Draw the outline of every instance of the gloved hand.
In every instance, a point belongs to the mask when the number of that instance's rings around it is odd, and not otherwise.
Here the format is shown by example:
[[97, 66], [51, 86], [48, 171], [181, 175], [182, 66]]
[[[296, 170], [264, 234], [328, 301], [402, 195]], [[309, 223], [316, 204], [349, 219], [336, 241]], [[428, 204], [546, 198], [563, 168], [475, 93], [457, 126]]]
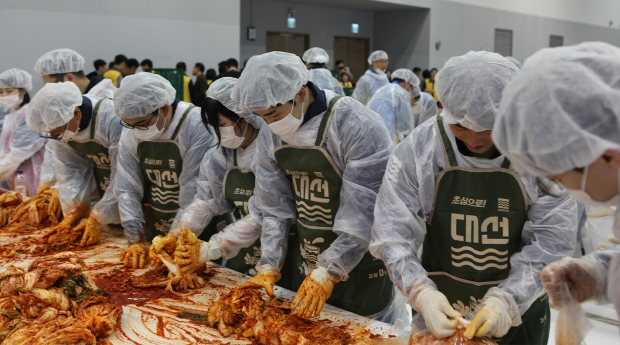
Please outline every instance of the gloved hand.
[[98, 243], [101, 239], [101, 229], [100, 224], [94, 217], [90, 216], [85, 220], [81, 222], [78, 226], [74, 228], [74, 231], [84, 232], [79, 245], [83, 247], [92, 245]]
[[[569, 258], [568, 257], [548, 265], [542, 270], [540, 274], [544, 289], [548, 291], [552, 304], [560, 309], [568, 300], [573, 299], [580, 303], [590, 300], [599, 300], [604, 298], [606, 285], [605, 280], [607, 270], [603, 264], [594, 257], [589, 255], [579, 259]], [[568, 284], [570, 296], [565, 296], [564, 284]]]
[[421, 313], [424, 318], [427, 327], [431, 333], [440, 339], [451, 336], [455, 333], [459, 325], [457, 318], [462, 317], [460, 313], [453, 309], [445, 295], [432, 286], [428, 286], [417, 293], [411, 307]]
[[161, 259], [156, 255], [161, 254], [164, 256], [172, 256], [176, 248], [178, 238], [174, 235], [170, 233], [163, 237], [161, 236], [156, 236], [152, 241], [151, 245], [149, 249], [149, 255], [151, 262], [154, 267], [158, 267], [162, 265]]
[[507, 334], [511, 327], [512, 327], [513, 321], [509, 311], [509, 307], [502, 299], [495, 297], [488, 297], [483, 301], [481, 309], [476, 314], [474, 318], [467, 328], [464, 334], [465, 338], [472, 339], [474, 336], [479, 337], [491, 336], [496, 337], [502, 337]]
[[144, 268], [146, 261], [147, 248], [144, 243], [132, 243], [134, 244], [129, 244], [127, 249], [122, 252], [120, 260], [123, 262], [126, 267], [135, 269], [138, 268]]
[[45, 195], [49, 196], [48, 213], [50, 215], [55, 215], [56, 219], [60, 219], [62, 212], [60, 201], [58, 195], [58, 189], [55, 188], [51, 188], [47, 185], [41, 185], [38, 190], [37, 195]]
[[205, 263], [209, 261], [216, 260], [222, 256], [220, 248], [217, 242], [213, 239], [208, 242], [206, 242], [199, 240], [199, 246], [177, 246], [177, 247], [174, 253], [174, 262], [183, 266], [190, 264]]
[[273, 269], [268, 269], [260, 272], [255, 276], [250, 279], [244, 283], [234, 288], [235, 290], [246, 289], [253, 289], [264, 288], [267, 294], [271, 297], [275, 297], [273, 287], [276, 281], [280, 279], [281, 275], [280, 273]]
[[44, 234], [43, 238], [53, 238], [55, 234], [58, 235], [72, 231], [75, 223], [81, 218], [74, 214], [70, 214], [65, 216], [63, 220], [58, 224], [50, 229]]
[[292, 303], [291, 308], [293, 311], [299, 306], [297, 315], [301, 317], [310, 318], [314, 316], [318, 316], [323, 308], [327, 300], [331, 295], [334, 287], [337, 282], [330, 275], [326, 269], [319, 267], [306, 277], [298, 290], [295, 298]]
[[203, 241], [199, 240], [196, 236], [191, 230], [187, 229], [183, 229], [180, 234], [179, 238], [177, 241], [176, 248], [174, 254], [174, 263], [182, 267], [197, 264], [200, 260], [200, 245]]

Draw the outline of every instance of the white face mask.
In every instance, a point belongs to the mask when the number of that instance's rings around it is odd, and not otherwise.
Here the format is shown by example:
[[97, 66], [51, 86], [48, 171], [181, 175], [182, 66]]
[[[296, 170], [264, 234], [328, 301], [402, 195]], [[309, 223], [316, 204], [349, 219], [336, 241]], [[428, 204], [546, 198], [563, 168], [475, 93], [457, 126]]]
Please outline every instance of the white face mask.
[[379, 75], [384, 75], [385, 73], [385, 71], [380, 69], [375, 69], [375, 72]]
[[280, 136], [289, 134], [293, 134], [301, 125], [303, 121], [304, 117], [303, 107], [304, 103], [301, 104], [302, 109], [302, 113], [299, 119], [295, 118], [292, 113], [295, 105], [295, 101], [293, 99], [293, 106], [290, 113], [284, 118], [275, 122], [268, 124], [269, 128], [276, 134]]
[[219, 127], [220, 135], [220, 145], [226, 148], [235, 149], [241, 145], [245, 139], [244, 135], [247, 130], [247, 126], [250, 124], [247, 124], [243, 134], [240, 137], [236, 135], [234, 128], [237, 124], [227, 127]]
[[9, 109], [15, 109], [22, 103], [22, 99], [19, 97], [19, 93], [18, 93], [7, 96], [1, 97], [0, 98], [0, 104]]
[[149, 126], [148, 129], [144, 130], [133, 128], [135, 129], [131, 129], [138, 139], [146, 141], [150, 141], [155, 140], [161, 136], [165, 130], [165, 125], [164, 127], [163, 125], [161, 130], [157, 128], [157, 124], [160, 114], [158, 114], [158, 117], [156, 121], [153, 125]]
[[67, 126], [65, 130], [62, 135], [61, 140], [66, 142], [69, 141], [74, 138], [77, 134], [79, 130], [79, 127], [78, 130], [74, 132], [70, 130], [69, 129], [69, 124], [67, 124]]
[[[580, 185], [580, 189], [570, 189], [566, 188], [567, 192], [580, 203], [596, 206], [607, 206], [620, 205], [620, 194], [617, 194], [610, 199], [606, 201], [597, 201], [593, 200], [589, 194], [585, 191], [588, 171], [589, 171], [589, 166], [587, 166], [584, 171], [581, 183]], [[618, 172], [618, 188], [620, 188], [620, 169]]]

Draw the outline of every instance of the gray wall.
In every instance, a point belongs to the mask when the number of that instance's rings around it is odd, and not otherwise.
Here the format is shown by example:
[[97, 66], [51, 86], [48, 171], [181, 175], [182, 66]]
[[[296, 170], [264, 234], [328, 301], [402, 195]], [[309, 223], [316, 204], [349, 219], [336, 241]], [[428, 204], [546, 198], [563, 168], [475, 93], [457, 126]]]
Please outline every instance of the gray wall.
[[429, 9], [419, 9], [375, 12], [374, 19], [374, 45], [373, 50], [383, 50], [389, 53], [389, 68], [393, 71], [399, 68], [412, 68], [416, 66], [425, 67], [429, 65], [430, 33], [430, 20]]
[[[355, 10], [327, 7], [271, 0], [253, 0], [252, 23], [257, 30], [257, 39], [253, 41], [247, 41], [247, 28], [250, 24], [250, 0], [241, 0], [240, 49], [241, 58], [240, 63], [253, 56], [265, 53], [267, 31], [300, 33], [310, 35], [310, 47], [316, 46], [324, 48], [330, 56], [329, 69], [333, 67], [333, 52], [334, 36], [370, 38], [372, 48], [373, 23], [373, 15], [372, 11]], [[296, 29], [288, 29], [286, 20], [289, 7], [295, 9]], [[361, 31], [356, 35], [351, 33], [351, 22], [359, 23]]]
[[[571, 45], [586, 41], [603, 41], [620, 46], [620, 34], [619, 30], [592, 25], [511, 12], [445, 1], [433, 1], [430, 6], [431, 22], [430, 29], [430, 56], [429, 67], [442, 67], [450, 57], [464, 54], [470, 50], [482, 50], [493, 51], [494, 33], [495, 28], [509, 29], [513, 30], [513, 55], [521, 61], [542, 48], [548, 47], [549, 41], [549, 35], [564, 35], [564, 45]], [[441, 41], [441, 48], [438, 52], [434, 46], [436, 41]], [[413, 5], [416, 1], [409, 1]]]
[[99, 0], [95, 1], [73, 0], [1, 0], [0, 5], [0, 52], [0, 72], [16, 66], [33, 74], [34, 92], [42, 86], [41, 78], [33, 72], [33, 67], [37, 59], [47, 51], [59, 48], [69, 48], [75, 50], [86, 58], [85, 73], [93, 70], [92, 62], [99, 57], [109, 62], [117, 54], [121, 53], [139, 60], [146, 58], [153, 60], [155, 67], [173, 67], [179, 61], [185, 61], [190, 69], [195, 62], [201, 62], [208, 66], [217, 66], [218, 61], [239, 56], [239, 0]]

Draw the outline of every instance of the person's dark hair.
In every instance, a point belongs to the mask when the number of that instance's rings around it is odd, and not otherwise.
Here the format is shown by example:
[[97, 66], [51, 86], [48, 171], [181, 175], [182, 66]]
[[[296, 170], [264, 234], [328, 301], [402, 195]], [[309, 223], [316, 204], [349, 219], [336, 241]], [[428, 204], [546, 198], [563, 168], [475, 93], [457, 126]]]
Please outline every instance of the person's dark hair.
[[100, 59], [96, 59], [93, 64], [95, 69], [96, 70], [97, 70], [101, 67], [107, 64], [104, 60]]
[[27, 104], [30, 103], [30, 99], [31, 100], [28, 92], [26, 91], [24, 94], [22, 101], [22, 104], [21, 102], [20, 107], [22, 107]]
[[108, 63], [108, 67], [111, 68], [115, 67], [116, 65], [115, 61], [112, 61]]
[[426, 79], [430, 78], [430, 70], [427, 69], [422, 72], [422, 76]]
[[185, 70], [186, 70], [186, 64], [183, 62], [179, 62], [176, 64], [176, 68], [179, 69], [179, 68]]
[[206, 73], [206, 79], [209, 80], [215, 80], [215, 79], [217, 76], [217, 74], [215, 70], [213, 69], [208, 69]]
[[[55, 82], [64, 82], [64, 78], [68, 73], [59, 73], [57, 74], [53, 74], [49, 75], [50, 78], [54, 78]], [[80, 79], [82, 78], [86, 78], [86, 76], [83, 71], [80, 71], [76, 72], [72, 72], [69, 74], [73, 74], [76, 78]]]
[[421, 71], [421, 68], [419, 67], [414, 67], [412, 70], [414, 73], [417, 72]]
[[138, 60], [134, 58], [131, 58], [126, 61], [126, 66], [129, 68], [136, 68], [140, 65], [139, 64]]
[[431, 72], [434, 71], [438, 71], [438, 69], [437, 68], [433, 68], [429, 71]]
[[229, 58], [226, 62], [226, 66], [230, 68], [230, 67], [234, 67], [238, 68], [238, 62], [237, 60], [233, 58]]
[[249, 59], [246, 59], [244, 62], [243, 67], [245, 68], [247, 65], [247, 63]]
[[405, 80], [398, 78], [392, 78], [391, 82], [392, 80], [392, 82], [397, 81], [395, 82], [399, 83], [405, 82]]
[[335, 62], [335, 66], [337, 66], [341, 63], [343, 63], [344, 65], [344, 61], [342, 60], [336, 60]]
[[153, 67], [153, 62], [149, 59], [144, 59], [140, 64], [140, 66], [145, 67], [143, 66], [148, 66], [148, 69], [152, 69]]
[[114, 61], [116, 65], [119, 65], [124, 62], [126, 63], [128, 59], [127, 58], [125, 55], [121, 54], [117, 55], [116, 54]]
[[321, 63], [313, 63], [309, 65], [313, 68], [324, 68], [325, 66], [325, 64]]
[[201, 112], [202, 122], [205, 127], [210, 134], [211, 132], [209, 124], [214, 131], [217, 139], [217, 147], [221, 146], [220, 145], [221, 139], [219, 128], [219, 114], [220, 114], [236, 123], [242, 118], [234, 112], [225, 107], [222, 103], [212, 98], [207, 97], [204, 101], [201, 108]]
[[202, 72], [200, 73], [204, 73], [205, 69], [205, 68], [204, 64], [200, 63], [196, 63], [195, 66], [197, 68]]
[[218, 63], [218, 73], [221, 74], [226, 72], [226, 61], [221, 61], [223, 62]]

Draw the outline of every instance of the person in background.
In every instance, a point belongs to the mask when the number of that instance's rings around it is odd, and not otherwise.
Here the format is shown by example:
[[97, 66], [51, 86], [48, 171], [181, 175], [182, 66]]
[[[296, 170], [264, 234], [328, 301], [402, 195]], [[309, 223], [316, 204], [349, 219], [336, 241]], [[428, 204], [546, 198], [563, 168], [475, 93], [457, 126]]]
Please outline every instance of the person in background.
[[416, 127], [420, 125], [440, 112], [438, 110], [437, 103], [431, 95], [425, 92], [419, 92], [420, 87], [418, 86], [413, 92], [411, 105], [412, 113], [414, 117], [416, 123]]
[[192, 73], [196, 78], [193, 90], [192, 103], [197, 106], [201, 107], [206, 97], [206, 92], [209, 85], [206, 77], [204, 74], [205, 68], [204, 64], [200, 63], [196, 63], [193, 69]]
[[207, 85], [210, 86], [213, 81], [217, 78], [217, 74], [215, 70], [213, 69], [208, 69], [206, 73], [206, 75]]
[[151, 259], [156, 260], [156, 255], [164, 249], [171, 256], [186, 259], [193, 250], [175, 246], [181, 230], [190, 229], [196, 237], [200, 237], [208, 223], [215, 217], [233, 211], [237, 222], [199, 242], [200, 258], [196, 257], [194, 263], [211, 261], [224, 257], [227, 267], [244, 274], [256, 276], [255, 265], [260, 256], [260, 240], [262, 217], [255, 204], [256, 200], [253, 196], [255, 179], [251, 164], [256, 153], [256, 140], [265, 121], [247, 110], [241, 111], [230, 98], [230, 94], [238, 79], [226, 77], [214, 82], [208, 90], [207, 99], [200, 111], [206, 131], [214, 131], [217, 141], [217, 146], [210, 148], [201, 163], [200, 174], [197, 180], [197, 192], [193, 199], [171, 226], [170, 232], [164, 237], [159, 236], [154, 239], [149, 252]]
[[432, 68], [430, 71], [429, 76], [430, 77], [425, 80], [425, 91], [433, 96], [436, 102], [440, 101], [436, 92], [435, 83], [435, 77], [438, 71], [437, 68]]
[[95, 69], [95, 71], [91, 72], [86, 76], [90, 79], [96, 75], [104, 77], [103, 76], [103, 75], [108, 69], [107, 64], [104, 60], [100, 59], [94, 61], [93, 65]]
[[511, 162], [495, 147], [491, 133], [504, 89], [520, 70], [499, 54], [480, 51], [451, 58], [437, 76], [437, 90], [445, 106], [445, 111], [415, 129], [395, 150], [390, 158], [376, 204], [370, 251], [377, 258], [384, 261], [391, 278], [407, 299], [408, 304], [423, 317], [429, 330], [438, 338], [450, 337], [459, 327], [459, 319], [473, 312], [475, 316], [463, 334], [467, 338], [491, 336], [505, 344], [547, 344], [551, 321], [549, 302], [540, 279], [540, 273], [544, 266], [575, 252], [577, 225], [577, 203], [567, 192], [557, 197], [547, 194], [538, 186], [536, 176], [517, 173], [511, 169]]
[[419, 80], [410, 69], [399, 69], [394, 72], [394, 77], [390, 84], [381, 87], [372, 97], [366, 106], [380, 115], [392, 137], [395, 146], [407, 136], [415, 127], [415, 123], [411, 108], [411, 93], [414, 87], [419, 84]]
[[[26, 121], [30, 129], [35, 130], [50, 140], [46, 145], [52, 150], [59, 198], [64, 217], [62, 221], [45, 234], [51, 244], [57, 235], [75, 231], [74, 228], [83, 227], [84, 232], [80, 242], [81, 247], [98, 243], [101, 239], [102, 227], [112, 224], [120, 224], [118, 205], [113, 193], [119, 137], [123, 129], [114, 111], [113, 101], [107, 98], [88, 95], [82, 95], [74, 83], [48, 83], [34, 96], [27, 113]], [[91, 188], [94, 179], [99, 199], [91, 209]]]
[[193, 89], [193, 82], [192, 80], [186, 73], [187, 68], [185, 63], [183, 62], [179, 62], [175, 65], [177, 69], [182, 69], [184, 73], [183, 78], [183, 101], [187, 103], [191, 103], [191, 97]]
[[114, 86], [114, 87], [118, 88], [123, 77], [122, 72], [126, 65], [127, 58], [124, 54], [120, 54], [115, 57], [114, 62], [109, 64], [109, 69], [104, 73], [104, 77], [111, 80]]
[[389, 80], [386, 75], [385, 72], [388, 66], [388, 56], [386, 52], [378, 50], [371, 53], [368, 59], [368, 62], [371, 66], [358, 81], [354, 91], [352, 97], [365, 105], [372, 97], [377, 90], [383, 86], [389, 84]]
[[[561, 184], [579, 202], [591, 205], [611, 206], [616, 209], [613, 230], [614, 237], [620, 239], [620, 139], [620, 48], [601, 42], [586, 42], [577, 45], [542, 49], [527, 59], [514, 81], [505, 90], [492, 136], [498, 147], [511, 161], [517, 171], [546, 177]], [[620, 316], [620, 251], [616, 245], [611, 249], [594, 252], [577, 259], [569, 257], [553, 263], [543, 269], [541, 275], [543, 285], [555, 307], [562, 308], [572, 301], [579, 303], [590, 301], [601, 303], [612, 302]]]
[[392, 80], [392, 71], [388, 69], [386, 71], [386, 76], [387, 76], [389, 81], [391, 82]]
[[75, 83], [83, 94], [88, 93], [98, 84], [104, 80], [103, 76], [97, 75], [89, 80], [83, 72], [85, 61], [83, 57], [75, 51], [68, 49], [57, 49], [46, 53], [37, 60], [34, 67], [35, 72], [41, 76], [44, 83], [51, 83], [69, 81]]
[[430, 70], [426, 69], [422, 72], [421, 87], [421, 91], [425, 92], [426, 88], [426, 80], [430, 78]]
[[153, 68], [153, 62], [149, 59], [144, 59], [140, 64], [141, 68], [143, 72], [150, 72]]
[[[257, 142], [257, 152], [253, 164], [256, 180], [255, 194], [258, 208], [263, 216], [261, 241], [262, 255], [256, 266], [257, 275], [237, 288], [265, 288], [269, 295], [273, 295], [273, 286], [281, 276], [287, 252], [291, 250], [295, 267], [293, 291], [297, 291], [291, 310], [306, 318], [319, 315], [325, 303], [362, 315], [380, 318], [383, 311], [390, 310], [393, 294], [393, 286], [386, 275], [378, 275], [386, 268], [381, 261], [373, 259], [367, 252], [375, 200], [392, 146], [390, 135], [378, 115], [350, 97], [340, 97], [328, 90], [321, 90], [308, 80], [308, 70], [297, 55], [281, 52], [272, 52], [250, 58], [247, 68], [234, 88], [231, 97], [237, 103], [263, 118], [269, 126], [261, 129]], [[290, 226], [296, 224], [296, 235], [293, 246], [288, 246]]]
[[[131, 58], [126, 61], [125, 67], [122, 70], [123, 77], [126, 77], [135, 74], [139, 65], [139, 64], [138, 60], [134, 58]], [[120, 82], [119, 80], [119, 84], [120, 86]]]
[[122, 120], [121, 124], [127, 128], [122, 132], [118, 151], [116, 177], [114, 185], [114, 195], [118, 201], [122, 227], [128, 240], [127, 248], [120, 257], [126, 267], [143, 268], [148, 258], [145, 241], [151, 241], [157, 235], [166, 235], [178, 212], [188, 206], [196, 193], [196, 180], [199, 174], [200, 164], [209, 148], [216, 145], [212, 132], [207, 132], [201, 123], [200, 108], [175, 98], [177, 92], [168, 81], [159, 75], [145, 72], [141, 72], [126, 78], [122, 86], [114, 94], [114, 110]]
[[222, 62], [218, 63], [218, 76], [216, 78], [225, 73], [226, 71], [226, 65], [227, 61], [226, 60], [224, 61], [220, 61]]
[[36, 195], [38, 188], [41, 169], [44, 161], [46, 140], [40, 137], [39, 133], [29, 128], [26, 122], [26, 115], [30, 99], [28, 91], [32, 89], [32, 76], [23, 70], [13, 68], [0, 73], [0, 104], [13, 112], [5, 116], [2, 131], [0, 135], [0, 181], [6, 181], [10, 189], [14, 189], [14, 181], [18, 170], [22, 170], [27, 182], [28, 196]]
[[349, 74], [347, 73], [341, 73], [340, 76], [340, 84], [343, 88], [343, 90], [346, 96], [351, 96], [351, 95], [353, 91], [353, 85], [351, 81], [349, 79]]
[[350, 81], [352, 82], [353, 80], [354, 79], [349, 67], [345, 65], [344, 61], [342, 60], [337, 60], [335, 64], [335, 68], [331, 70], [332, 76], [337, 79], [340, 80], [340, 75], [345, 72], [348, 76]]
[[302, 59], [309, 71], [309, 80], [321, 89], [332, 91], [341, 96], [345, 96], [344, 91], [338, 80], [332, 76], [330, 72], [326, 69], [326, 65], [329, 61], [329, 56], [324, 49], [317, 47], [313, 47], [304, 52]]
[[422, 71], [420, 67], [414, 67], [413, 69], [413, 73], [419, 78], [420, 82], [420, 91], [423, 91], [423, 84], [425, 84], [425, 81], [422, 75]]
[[217, 76], [216, 80], [220, 78], [225, 77], [239, 78], [241, 74], [238, 69], [238, 62], [235, 58], [231, 58], [227, 60], [226, 61], [226, 71]]

